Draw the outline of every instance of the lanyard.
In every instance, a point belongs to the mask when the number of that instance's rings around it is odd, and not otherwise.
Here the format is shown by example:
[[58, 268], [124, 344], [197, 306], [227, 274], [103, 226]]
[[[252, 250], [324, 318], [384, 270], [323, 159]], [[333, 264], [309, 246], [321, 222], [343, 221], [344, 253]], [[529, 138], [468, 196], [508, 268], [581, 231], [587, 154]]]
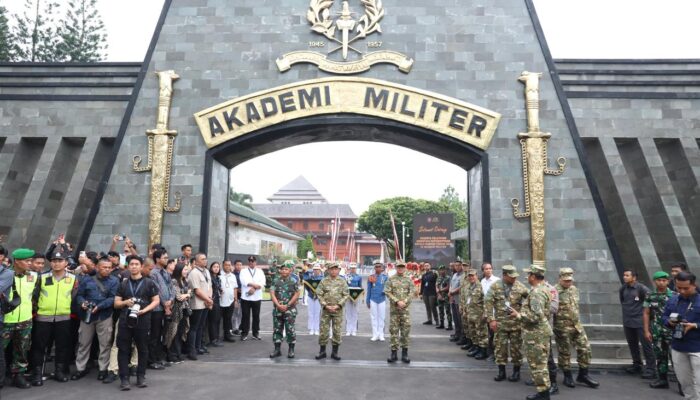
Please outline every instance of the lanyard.
[[252, 273], [250, 268], [249, 267], [248, 269], [249, 273], [253, 279], [254, 279], [256, 271], [256, 269], [252, 269], [252, 271]]
[[139, 282], [135, 289], [134, 290], [133, 283], [130, 279], [129, 282], [129, 286], [132, 292], [132, 296], [135, 297], [137, 296], [136, 292], [137, 293], [143, 283], [143, 277]]

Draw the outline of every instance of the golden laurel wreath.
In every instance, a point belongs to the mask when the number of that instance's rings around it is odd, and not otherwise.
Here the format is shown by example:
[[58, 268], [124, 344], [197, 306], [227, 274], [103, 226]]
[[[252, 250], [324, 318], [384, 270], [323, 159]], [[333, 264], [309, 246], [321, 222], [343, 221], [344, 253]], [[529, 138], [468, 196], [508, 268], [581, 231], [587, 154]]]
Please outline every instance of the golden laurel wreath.
[[[330, 39], [334, 39], [336, 27], [333, 20], [330, 17], [330, 8], [333, 4], [333, 0], [311, 0], [309, 9], [307, 12], [307, 19], [312, 26], [312, 30], [325, 36]], [[384, 17], [384, 9], [381, 0], [360, 0], [365, 8], [365, 13], [358, 22], [356, 30], [357, 34], [351, 40], [351, 42], [365, 37], [375, 31], [381, 33], [381, 28], [378, 22]]]

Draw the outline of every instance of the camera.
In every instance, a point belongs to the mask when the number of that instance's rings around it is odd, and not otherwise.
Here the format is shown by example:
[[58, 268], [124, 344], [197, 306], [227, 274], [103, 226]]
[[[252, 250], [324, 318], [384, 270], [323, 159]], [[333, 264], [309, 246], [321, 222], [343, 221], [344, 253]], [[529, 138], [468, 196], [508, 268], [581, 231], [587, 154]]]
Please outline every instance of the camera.
[[138, 321], [139, 313], [142, 307], [141, 300], [134, 298], [133, 297], [134, 303], [132, 306], [128, 308], [127, 313], [127, 326], [131, 327], [135, 327]]
[[92, 311], [97, 305], [96, 303], [89, 301], [88, 301], [84, 304], [86, 305], [85, 316], [83, 320], [86, 324], [90, 324], [93, 315]]
[[684, 331], [683, 326], [681, 323], [680, 318], [678, 313], [671, 313], [669, 316], [669, 321], [674, 323], [676, 324], [672, 334], [672, 339], [680, 340], [683, 339], [684, 335]]

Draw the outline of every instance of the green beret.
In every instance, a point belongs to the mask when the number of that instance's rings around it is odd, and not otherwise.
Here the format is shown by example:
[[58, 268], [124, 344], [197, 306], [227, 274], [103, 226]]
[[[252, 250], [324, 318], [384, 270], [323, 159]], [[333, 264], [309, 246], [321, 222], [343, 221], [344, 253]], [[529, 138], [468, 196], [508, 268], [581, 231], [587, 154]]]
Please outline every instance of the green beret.
[[663, 271], [657, 271], [653, 276], [653, 280], [660, 279], [667, 279], [669, 278], [669, 274]]
[[34, 250], [24, 248], [20, 248], [15, 250], [12, 252], [12, 258], [15, 260], [23, 260], [31, 258], [33, 258], [35, 254]]

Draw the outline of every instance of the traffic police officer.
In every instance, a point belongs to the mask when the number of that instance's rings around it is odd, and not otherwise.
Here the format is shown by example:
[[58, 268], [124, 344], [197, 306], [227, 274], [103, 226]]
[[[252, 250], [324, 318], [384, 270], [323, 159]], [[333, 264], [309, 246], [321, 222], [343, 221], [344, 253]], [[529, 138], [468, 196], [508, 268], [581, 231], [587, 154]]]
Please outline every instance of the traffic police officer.
[[402, 355], [401, 360], [405, 363], [410, 363], [408, 356], [408, 347], [410, 343], [410, 330], [411, 326], [410, 311], [409, 307], [415, 290], [412, 279], [405, 274], [406, 266], [405, 262], [399, 261], [396, 266], [396, 274], [390, 277], [387, 282], [384, 291], [390, 303], [390, 326], [391, 354], [387, 362], [392, 363], [397, 361], [397, 352], [400, 345], [402, 349]]

